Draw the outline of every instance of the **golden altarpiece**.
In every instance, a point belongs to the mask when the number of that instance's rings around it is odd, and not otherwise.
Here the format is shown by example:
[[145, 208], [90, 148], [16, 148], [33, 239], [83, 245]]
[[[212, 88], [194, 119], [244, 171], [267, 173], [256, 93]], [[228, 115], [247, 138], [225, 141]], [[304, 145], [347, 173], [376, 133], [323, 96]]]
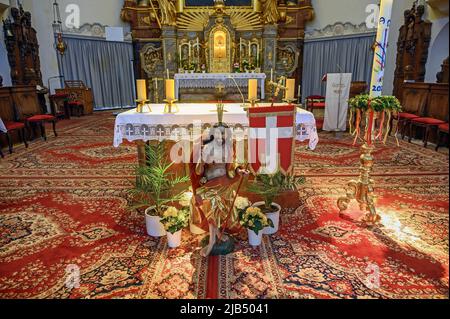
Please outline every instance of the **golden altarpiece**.
[[[172, 77], [177, 73], [219, 73], [246, 72], [265, 73], [269, 78], [272, 72], [276, 75], [296, 78], [297, 83], [301, 83], [305, 23], [313, 18], [314, 13], [310, 0], [133, 0], [125, 0], [120, 17], [131, 25], [133, 40], [136, 78], [148, 78], [149, 96], [156, 98], [163, 95], [163, 80], [168, 74]], [[204, 94], [204, 90], [191, 93]]]

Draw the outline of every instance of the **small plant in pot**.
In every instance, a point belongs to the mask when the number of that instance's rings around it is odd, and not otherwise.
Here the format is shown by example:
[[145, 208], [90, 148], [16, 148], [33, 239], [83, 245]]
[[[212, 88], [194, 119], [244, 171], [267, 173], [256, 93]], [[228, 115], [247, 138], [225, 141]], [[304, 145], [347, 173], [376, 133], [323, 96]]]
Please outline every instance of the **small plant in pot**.
[[267, 227], [273, 228], [274, 226], [273, 222], [262, 212], [260, 208], [256, 207], [248, 207], [247, 209], [240, 211], [239, 216], [240, 224], [248, 230], [248, 238], [250, 246], [259, 246], [262, 242], [262, 238], [264, 231]]
[[263, 174], [256, 176], [255, 180], [246, 186], [248, 191], [257, 195], [263, 199], [263, 201], [254, 203], [253, 206], [260, 208], [262, 212], [272, 221], [274, 226], [264, 229], [264, 234], [268, 235], [272, 235], [278, 232], [279, 228], [279, 222], [280, 218], [281, 206], [273, 201], [280, 193], [292, 190], [294, 191], [305, 182], [305, 178], [287, 175], [279, 171], [279, 172], [273, 175], [269, 175]]
[[168, 158], [166, 151], [165, 141], [154, 145], [146, 145], [145, 151], [146, 155], [146, 165], [137, 167], [136, 170], [136, 187], [129, 191], [135, 204], [132, 209], [141, 209], [145, 208], [145, 213], [147, 232], [150, 236], [157, 237], [161, 237], [167, 235], [161, 222], [161, 217], [167, 209], [170, 204], [177, 202], [183, 199], [186, 182], [189, 182], [189, 177], [185, 176], [179, 176], [171, 171], [173, 164]]
[[175, 207], [171, 206], [164, 212], [161, 221], [167, 234], [168, 247], [173, 248], [178, 248], [181, 244], [182, 234], [182, 230], [188, 226], [189, 222], [189, 217], [190, 213], [189, 209], [185, 207], [179, 210]]

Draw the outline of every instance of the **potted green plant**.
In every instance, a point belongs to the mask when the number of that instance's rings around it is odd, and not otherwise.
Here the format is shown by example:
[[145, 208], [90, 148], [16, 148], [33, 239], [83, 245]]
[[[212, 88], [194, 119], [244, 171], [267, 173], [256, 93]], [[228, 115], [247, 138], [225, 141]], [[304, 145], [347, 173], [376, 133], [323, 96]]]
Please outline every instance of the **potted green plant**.
[[277, 233], [279, 229], [279, 222], [281, 209], [280, 205], [274, 202], [275, 199], [280, 193], [291, 190], [297, 190], [298, 187], [305, 182], [304, 177], [298, 177], [284, 174], [280, 171], [273, 175], [269, 175], [261, 174], [257, 176], [253, 182], [248, 184], [247, 189], [248, 191], [257, 195], [263, 199], [263, 201], [254, 203], [253, 206], [260, 208], [263, 213], [273, 222], [274, 227], [269, 227], [264, 230], [264, 234], [271, 235]]
[[180, 210], [172, 206], [166, 209], [161, 220], [167, 235], [168, 246], [171, 248], [176, 248], [180, 246], [182, 238], [182, 230], [188, 226], [189, 220], [189, 210], [185, 207]]
[[250, 246], [257, 246], [261, 245], [263, 233], [266, 228], [273, 228], [274, 224], [271, 219], [270, 219], [262, 212], [260, 208], [256, 207], [248, 207], [247, 209], [243, 210], [239, 214], [239, 218], [240, 224], [248, 230], [248, 238]]
[[165, 231], [161, 221], [161, 217], [166, 210], [168, 205], [179, 201], [183, 198], [184, 190], [179, 188], [185, 185], [189, 181], [189, 177], [185, 176], [179, 176], [171, 171], [173, 164], [168, 158], [166, 151], [165, 141], [152, 145], [146, 145], [145, 149], [146, 159], [146, 165], [137, 167], [136, 170], [136, 186], [130, 192], [134, 202], [133, 209], [146, 208], [145, 213], [147, 232], [150, 236], [157, 237], [161, 237], [165, 235]]

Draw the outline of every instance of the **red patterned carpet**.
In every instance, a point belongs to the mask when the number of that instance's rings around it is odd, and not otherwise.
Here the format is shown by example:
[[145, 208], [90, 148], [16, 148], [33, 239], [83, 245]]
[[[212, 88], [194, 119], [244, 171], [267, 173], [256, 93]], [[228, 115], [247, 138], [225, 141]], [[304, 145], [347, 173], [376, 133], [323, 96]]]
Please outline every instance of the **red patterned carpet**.
[[[114, 119], [109, 113], [99, 113], [92, 116], [59, 123], [60, 137], [33, 143], [29, 149], [18, 146], [15, 153], [0, 161], [0, 298], [204, 298], [209, 297], [232, 298], [448, 298], [449, 276], [449, 221], [448, 156], [403, 141], [398, 149], [393, 141], [375, 151], [376, 165], [374, 177], [376, 184], [377, 207], [383, 218], [383, 227], [371, 230], [361, 227], [357, 221], [360, 214], [354, 204], [342, 219], [336, 208], [336, 199], [345, 192], [343, 187], [357, 172], [359, 152], [349, 138], [337, 139], [322, 133], [318, 149], [314, 152], [307, 151], [305, 145], [298, 144], [296, 170], [307, 176], [307, 183], [299, 191], [299, 208], [284, 210], [281, 231], [275, 236], [267, 237], [259, 249], [250, 248], [243, 237], [236, 252], [228, 256], [207, 260], [198, 255], [198, 239], [185, 231], [182, 248], [169, 250], [165, 239], [157, 240], [146, 235], [143, 217], [127, 209], [127, 191], [133, 184], [133, 166], [137, 163], [135, 148], [130, 144], [115, 150], [111, 145]], [[67, 289], [66, 282], [68, 265], [79, 265], [81, 277], [79, 289]], [[379, 274], [379, 285], [372, 285], [367, 281], [375, 266]]]

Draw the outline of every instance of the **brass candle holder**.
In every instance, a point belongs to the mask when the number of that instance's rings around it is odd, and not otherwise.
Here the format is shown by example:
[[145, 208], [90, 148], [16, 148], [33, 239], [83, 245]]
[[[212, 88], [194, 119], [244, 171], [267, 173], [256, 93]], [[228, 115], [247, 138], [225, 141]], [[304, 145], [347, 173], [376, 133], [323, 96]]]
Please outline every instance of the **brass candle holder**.
[[148, 112], [152, 112], [151, 107], [147, 104], [151, 101], [144, 99], [138, 99], [137, 101], [136, 99], [137, 105], [137, 113], [144, 113], [144, 107], [147, 106], [148, 110]]
[[[166, 104], [164, 109], [164, 113], [169, 114], [174, 114], [179, 112], [179, 109], [176, 103], [179, 100], [175, 99], [165, 99], [164, 101]], [[175, 112], [173, 109], [174, 105], [175, 107]]]
[[346, 189], [346, 196], [339, 198], [337, 204], [340, 211], [340, 216], [347, 209], [351, 201], [355, 199], [359, 204], [361, 211], [365, 211], [367, 212], [361, 221], [366, 225], [370, 227], [378, 225], [381, 221], [381, 217], [377, 213], [374, 202], [374, 182], [371, 178], [371, 175], [374, 163], [374, 159], [372, 153], [375, 148], [371, 144], [370, 146], [366, 141], [361, 148], [360, 167], [360, 175], [358, 180], [353, 180], [348, 183]]
[[286, 99], [286, 98], [282, 100], [283, 102], [288, 103], [289, 106], [293, 105], [295, 101], [296, 102], [299, 100], [295, 99]]
[[254, 99], [248, 99], [247, 102], [250, 103], [250, 107], [253, 107], [251, 108], [258, 106], [258, 102], [260, 102], [260, 100], [256, 98]]

